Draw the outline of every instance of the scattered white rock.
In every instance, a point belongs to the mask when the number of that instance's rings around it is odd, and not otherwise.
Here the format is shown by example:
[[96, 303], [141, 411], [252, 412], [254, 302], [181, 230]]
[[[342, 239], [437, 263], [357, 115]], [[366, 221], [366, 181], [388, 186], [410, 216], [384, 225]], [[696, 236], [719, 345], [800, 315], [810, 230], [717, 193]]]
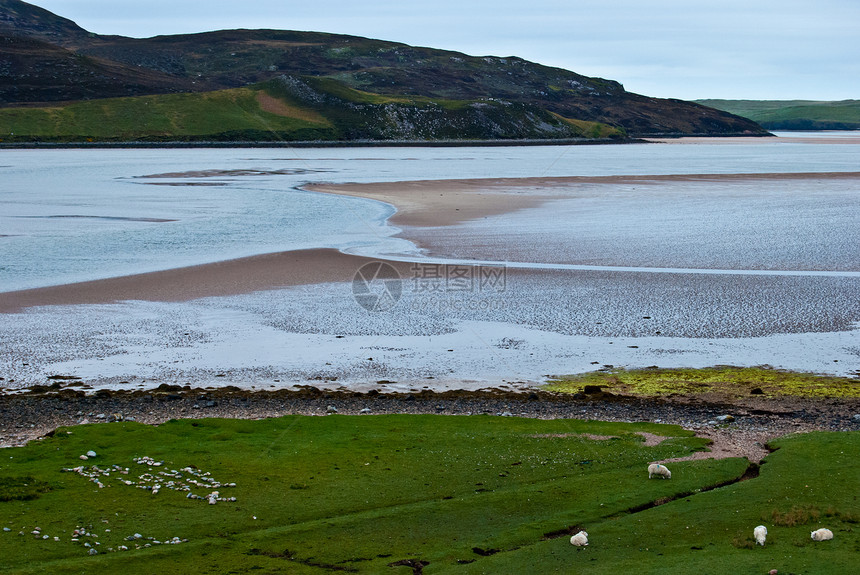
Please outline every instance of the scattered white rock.
[[754, 530], [754, 537], [758, 545], [764, 546], [766, 541], [767, 531], [766, 527], [762, 525], [758, 525]]
[[588, 535], [586, 531], [581, 531], [571, 537], [570, 541], [571, 545], [578, 546], [588, 546]]
[[811, 532], [811, 540], [818, 541], [833, 540], [833, 534], [831, 530], [824, 528], [819, 529]]
[[95, 451], [91, 450], [87, 452], [86, 455], [89, 458], [93, 458], [97, 457], [97, 453]]
[[90, 548], [88, 552], [89, 555], [97, 555], [98, 553], [98, 551], [96, 549], [92, 548]]
[[338, 413], [337, 407], [330, 405], [328, 407], [327, 405], [326, 412], [329, 414], [334, 414]]

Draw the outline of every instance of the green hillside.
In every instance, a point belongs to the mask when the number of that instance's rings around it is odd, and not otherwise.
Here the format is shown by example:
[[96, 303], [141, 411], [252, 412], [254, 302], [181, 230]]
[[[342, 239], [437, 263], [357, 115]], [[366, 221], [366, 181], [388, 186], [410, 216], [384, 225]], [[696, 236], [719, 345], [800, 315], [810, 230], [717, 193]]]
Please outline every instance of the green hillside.
[[794, 100], [712, 100], [698, 100], [697, 103], [753, 120], [768, 130], [860, 130], [860, 100], [826, 101]]
[[461, 101], [399, 96], [385, 96], [357, 90], [331, 79], [283, 77], [269, 82], [248, 87], [200, 93], [169, 94], [94, 100], [32, 108], [0, 108], [0, 142], [155, 141], [221, 141], [380, 140], [481, 139], [489, 136], [496, 139], [623, 138], [624, 131], [594, 122], [570, 120], [530, 105], [509, 105], [488, 101]]

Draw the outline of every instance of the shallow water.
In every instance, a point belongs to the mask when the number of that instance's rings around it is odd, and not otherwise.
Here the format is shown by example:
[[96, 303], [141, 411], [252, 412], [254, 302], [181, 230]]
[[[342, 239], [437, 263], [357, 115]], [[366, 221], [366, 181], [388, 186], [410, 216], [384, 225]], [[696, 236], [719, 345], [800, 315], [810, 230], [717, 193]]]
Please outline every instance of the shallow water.
[[[381, 254], [414, 252], [413, 245], [391, 237], [397, 230], [382, 223], [392, 213], [390, 206], [367, 200], [310, 194], [295, 188], [309, 182], [365, 182], [452, 178], [857, 171], [860, 145], [789, 144], [775, 138], [740, 144], [566, 146], [461, 148], [285, 149], [2, 150], [0, 158], [0, 291], [66, 283], [292, 249], [326, 247]], [[736, 239], [748, 247], [764, 245], [778, 268], [798, 259], [842, 266], [850, 256], [858, 205], [845, 185], [830, 183], [811, 192], [797, 186], [794, 192], [779, 184], [768, 190], [749, 189], [742, 205], [733, 205], [736, 190], [708, 190], [706, 198], [667, 188], [641, 196], [641, 189], [594, 193], [582, 202], [561, 204], [544, 234], [535, 223], [546, 215], [539, 210], [523, 215], [524, 220], [496, 218], [483, 225], [503, 228], [518, 261], [545, 261], [534, 252], [533, 245], [546, 245], [566, 260], [635, 261], [632, 265], [665, 265], [670, 260], [690, 260], [690, 254], [714, 253], [714, 262], [731, 260], [734, 244], [725, 241], [735, 231], [744, 232]], [[571, 244], [560, 232], [572, 217], [594, 241]], [[825, 219], [835, 227], [822, 246], [814, 230]], [[628, 258], [620, 251], [641, 245], [643, 257]], [[454, 237], [445, 249], [464, 246], [469, 243]], [[546, 243], [549, 236], [558, 236], [564, 248]], [[835, 251], [830, 248], [842, 236], [846, 242]], [[755, 253], [738, 265], [755, 264]], [[798, 253], [811, 243], [814, 247], [809, 254]], [[766, 225], [758, 234], [753, 230], [763, 221]], [[798, 238], [792, 234], [794, 225], [802, 232]], [[780, 201], [794, 194], [791, 204]], [[524, 228], [520, 237], [511, 228]], [[710, 221], [713, 212], [723, 215]], [[789, 261], [777, 261], [782, 253]]]
[[[268, 387], [307, 383], [322, 386], [359, 386], [385, 379], [391, 388], [474, 387], [517, 381], [536, 382], [546, 375], [584, 371], [606, 364], [636, 366], [772, 365], [792, 369], [847, 374], [860, 370], [860, 192], [852, 180], [773, 180], [762, 182], [679, 182], [610, 186], [598, 183], [549, 192], [560, 199], [541, 206], [442, 229], [404, 230], [425, 243], [436, 260], [509, 261], [504, 289], [423, 292], [404, 277], [402, 299], [388, 312], [367, 312], [355, 302], [351, 284], [322, 284], [182, 303], [125, 302], [107, 305], [38, 308], [4, 316], [0, 325], [0, 374], [7, 389], [42, 382], [52, 373], [76, 374], [97, 385], [146, 386], [151, 381]], [[568, 147], [219, 150], [3, 150], [0, 159], [0, 292], [292, 249], [330, 247], [367, 254], [418, 256], [418, 248], [385, 223], [393, 208], [380, 202], [305, 192], [296, 188], [308, 182], [363, 182], [453, 178], [858, 171], [860, 146], [771, 141]]]

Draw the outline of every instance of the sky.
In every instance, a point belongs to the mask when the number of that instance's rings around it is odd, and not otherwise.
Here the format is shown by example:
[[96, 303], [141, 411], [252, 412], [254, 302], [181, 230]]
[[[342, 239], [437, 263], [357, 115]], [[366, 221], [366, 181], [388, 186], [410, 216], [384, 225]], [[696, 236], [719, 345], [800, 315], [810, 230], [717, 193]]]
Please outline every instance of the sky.
[[842, 100], [860, 98], [860, 0], [477, 0], [437, 0], [416, 2], [402, 0], [30, 0], [34, 4], [72, 20], [90, 32], [138, 37], [238, 28], [268, 28], [341, 33], [458, 51], [472, 55], [517, 56], [543, 64], [622, 82], [626, 90], [650, 96], [689, 99], [709, 98]]

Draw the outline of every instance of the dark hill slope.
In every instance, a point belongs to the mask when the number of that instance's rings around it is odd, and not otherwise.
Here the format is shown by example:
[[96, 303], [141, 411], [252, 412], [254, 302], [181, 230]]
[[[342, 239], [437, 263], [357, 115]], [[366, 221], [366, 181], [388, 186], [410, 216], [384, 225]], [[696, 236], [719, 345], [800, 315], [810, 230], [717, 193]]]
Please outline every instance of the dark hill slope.
[[75, 53], [55, 45], [33, 39], [16, 36], [7, 36], [0, 32], [0, 106], [55, 102], [140, 95], [144, 94], [188, 91], [192, 85], [188, 80], [146, 69], [142, 69]]
[[547, 67], [515, 57], [474, 57], [459, 53], [356, 37], [316, 33], [263, 30], [234, 30], [191, 35], [157, 37], [149, 39], [100, 38], [81, 48], [81, 52], [191, 78], [224, 88], [237, 87], [283, 75], [328, 77], [355, 89], [386, 95], [412, 95], [453, 100], [493, 99], [536, 106], [568, 118], [603, 123], [623, 128], [632, 136], [668, 133], [701, 134], [760, 134], [764, 131], [751, 121], [689, 102], [650, 98], [627, 92], [615, 81], [587, 77], [563, 69]]
[[92, 35], [72, 21], [61, 17], [39, 7], [17, 0], [0, 0], [0, 32], [24, 36], [56, 44], [65, 45], [77, 41], [81, 41]]
[[[71, 22], [18, 0], [0, 0], [0, 32], [52, 43], [101, 63], [110, 61], [122, 66], [131, 76], [117, 76], [117, 84], [130, 84], [132, 89], [107, 89], [104, 95], [166, 93], [178, 90], [205, 91], [242, 87], [284, 77], [326, 79], [324, 86], [337, 92], [338, 86], [389, 97], [418, 97], [434, 100], [495, 102], [494, 107], [510, 104], [578, 121], [596, 122], [620, 128], [632, 136], [667, 134], [729, 135], [734, 134], [764, 135], [764, 130], [752, 121], [690, 102], [650, 98], [626, 92], [621, 84], [610, 80], [586, 77], [566, 70], [544, 66], [518, 58], [480, 57], [365, 38], [321, 33], [266, 30], [235, 30], [139, 39], [89, 34]], [[71, 94], [80, 76], [70, 68], [44, 79], [45, 71], [36, 72], [30, 83], [54, 86], [58, 94]], [[47, 100], [48, 89], [19, 95], [19, 103]], [[10, 92], [7, 78], [0, 76], [0, 91]], [[94, 89], [82, 97], [93, 97], [100, 89]], [[540, 133], [539, 126], [528, 128], [529, 133]], [[150, 74], [134, 77], [133, 70]]]

